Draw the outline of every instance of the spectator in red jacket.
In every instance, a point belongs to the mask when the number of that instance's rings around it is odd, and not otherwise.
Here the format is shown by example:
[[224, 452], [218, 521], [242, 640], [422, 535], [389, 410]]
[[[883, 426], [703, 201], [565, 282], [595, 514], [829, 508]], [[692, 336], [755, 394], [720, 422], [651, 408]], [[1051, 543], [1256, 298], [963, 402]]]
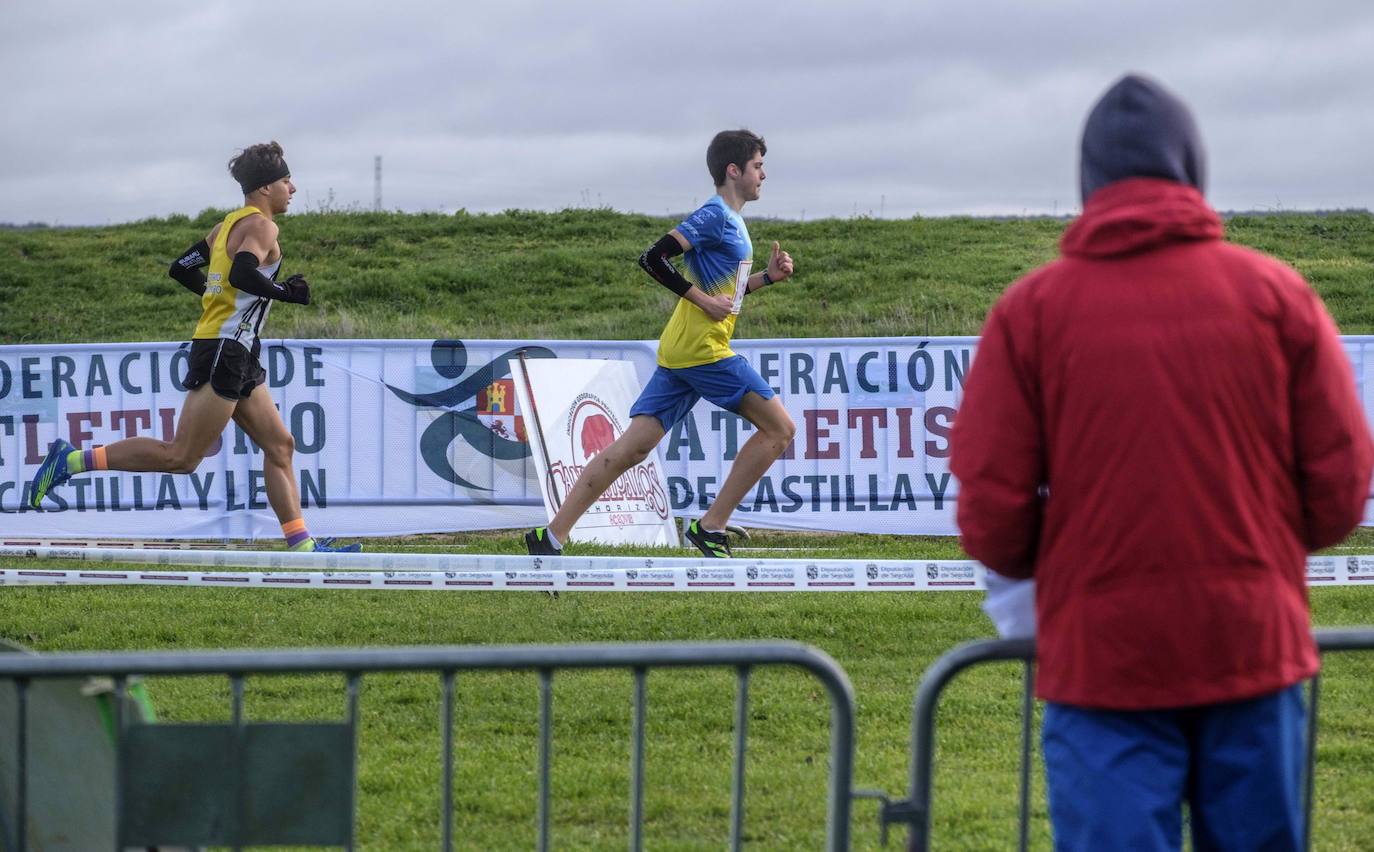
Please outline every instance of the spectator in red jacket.
[[1064, 232], [1060, 258], [1011, 285], [989, 313], [952, 435], [952, 469], [959, 481], [958, 519], [966, 551], [1001, 575], [1036, 579], [1037, 694], [1047, 702], [1042, 734], [1052, 822], [1059, 849], [1179, 849], [1182, 803], [1188, 801], [1197, 849], [1291, 849], [1301, 844], [1304, 709], [1300, 683], [1318, 671], [1306, 596], [1305, 555], [1341, 541], [1364, 516], [1374, 449], [1336, 328], [1316, 293], [1293, 269], [1267, 256], [1224, 242], [1220, 217], [1204, 202], [1204, 153], [1189, 108], [1154, 81], [1130, 74], [1108, 89], [1087, 118], [1081, 149], [1082, 215]]

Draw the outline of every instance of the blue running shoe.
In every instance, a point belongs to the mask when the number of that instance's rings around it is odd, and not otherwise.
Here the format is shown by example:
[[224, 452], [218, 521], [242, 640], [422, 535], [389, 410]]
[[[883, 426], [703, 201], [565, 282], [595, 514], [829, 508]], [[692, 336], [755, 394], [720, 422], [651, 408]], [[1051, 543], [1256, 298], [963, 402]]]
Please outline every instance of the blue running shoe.
[[362, 547], [361, 543], [356, 542], [341, 546], [334, 546], [335, 537], [315, 539], [315, 543], [314, 552], [361, 553]]
[[51, 489], [67, 482], [71, 477], [67, 467], [67, 456], [76, 449], [66, 441], [59, 438], [52, 443], [46, 456], [32, 480], [29, 500], [31, 508], [38, 509], [43, 499]]

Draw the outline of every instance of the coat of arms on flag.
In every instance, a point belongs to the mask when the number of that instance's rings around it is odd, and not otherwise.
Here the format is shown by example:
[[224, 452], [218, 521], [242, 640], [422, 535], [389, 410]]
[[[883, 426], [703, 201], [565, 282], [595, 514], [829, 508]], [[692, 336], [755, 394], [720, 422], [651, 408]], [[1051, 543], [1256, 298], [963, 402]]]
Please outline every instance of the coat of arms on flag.
[[477, 403], [475, 413], [480, 421], [487, 425], [498, 437], [508, 440], [527, 441], [523, 418], [515, 414], [516, 400], [513, 381], [508, 379], [498, 379], [477, 394]]

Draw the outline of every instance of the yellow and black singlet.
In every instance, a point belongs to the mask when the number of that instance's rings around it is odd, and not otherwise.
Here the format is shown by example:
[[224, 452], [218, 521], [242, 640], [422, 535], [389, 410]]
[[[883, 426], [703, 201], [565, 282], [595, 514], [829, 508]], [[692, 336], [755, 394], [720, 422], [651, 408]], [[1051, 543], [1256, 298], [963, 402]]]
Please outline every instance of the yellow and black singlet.
[[[224, 339], [236, 341], [257, 356], [260, 349], [260, 332], [273, 300], [239, 290], [230, 283], [229, 275], [233, 260], [227, 252], [228, 238], [233, 225], [248, 216], [262, 213], [257, 207], [245, 206], [228, 214], [220, 226], [211, 249], [205, 290], [202, 296], [202, 315], [193, 334], [193, 339]], [[281, 264], [280, 256], [274, 263], [258, 267], [258, 271], [274, 281]]]

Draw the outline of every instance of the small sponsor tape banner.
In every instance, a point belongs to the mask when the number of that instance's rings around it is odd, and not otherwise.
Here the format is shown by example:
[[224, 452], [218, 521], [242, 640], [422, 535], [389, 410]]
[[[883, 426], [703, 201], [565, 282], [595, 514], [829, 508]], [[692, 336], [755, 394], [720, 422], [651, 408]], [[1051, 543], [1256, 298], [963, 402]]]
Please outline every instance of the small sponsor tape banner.
[[[301, 554], [277, 551], [169, 551], [44, 547], [0, 547], [0, 556], [36, 561], [32, 567], [0, 567], [0, 585], [37, 584], [90, 585], [162, 585], [236, 587], [478, 590], [603, 591], [915, 591], [983, 589], [983, 567], [972, 561], [733, 559], [626, 557], [557, 557], [420, 554]], [[119, 568], [41, 568], [41, 561], [58, 559], [115, 565]]]
[[[536, 557], [512, 555], [377, 554], [319, 554], [276, 551], [169, 551], [38, 547], [0, 547], [0, 557], [36, 561], [28, 567], [0, 567], [0, 585], [165, 585], [186, 586], [410, 590], [639, 591], [970, 591], [986, 589], [984, 566], [969, 560], [729, 559], [626, 557]], [[1310, 586], [1359, 585], [1374, 587], [1374, 555], [1312, 557], [1307, 561]], [[46, 568], [41, 560], [75, 560], [118, 567]]]

